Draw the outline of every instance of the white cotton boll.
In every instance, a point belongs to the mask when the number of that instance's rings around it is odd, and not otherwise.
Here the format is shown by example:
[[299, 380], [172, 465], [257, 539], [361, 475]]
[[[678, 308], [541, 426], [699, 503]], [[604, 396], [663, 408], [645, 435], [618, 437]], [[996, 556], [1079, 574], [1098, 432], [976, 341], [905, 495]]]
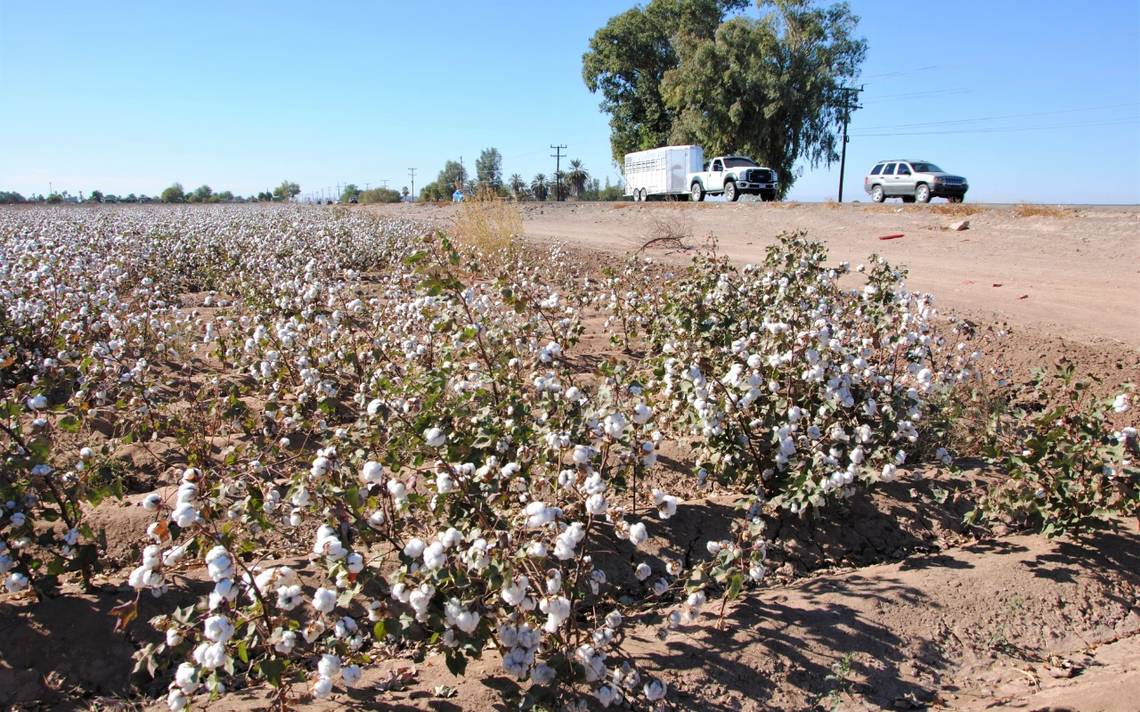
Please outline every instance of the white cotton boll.
[[588, 463], [592, 456], [593, 451], [591, 447], [583, 445], [575, 445], [572, 454], [572, 458], [575, 463], [581, 465]]
[[220, 546], [215, 546], [206, 555], [206, 561], [209, 574], [214, 582], [227, 578], [232, 578], [234, 571], [233, 562], [231, 557], [224, 547]]
[[297, 607], [303, 599], [302, 592], [302, 587], [299, 585], [290, 585], [288, 586], [280, 586], [277, 590], [277, 607], [285, 611], [290, 611]]
[[205, 620], [203, 626], [203, 634], [206, 639], [212, 642], [219, 643], [223, 643], [229, 640], [234, 631], [233, 625], [226, 616], [218, 615], [214, 615]]
[[330, 678], [334, 678], [341, 670], [341, 661], [338, 656], [329, 654], [323, 654], [318, 663], [318, 674], [323, 677]]
[[548, 554], [548, 549], [545, 543], [540, 541], [534, 541], [529, 544], [526, 550], [527, 557], [540, 559], [545, 558]]
[[651, 418], [653, 413], [652, 409], [643, 403], [639, 403], [634, 409], [633, 420], [636, 424], [641, 425], [646, 423]]
[[436, 474], [436, 489], [439, 494], [446, 494], [455, 491], [457, 487], [454, 479], [448, 471], [443, 471]]
[[168, 709], [172, 712], [180, 712], [185, 709], [189, 704], [189, 699], [183, 691], [177, 688], [171, 688], [168, 694], [167, 701]]
[[624, 415], [620, 413], [614, 413], [606, 416], [603, 422], [603, 430], [607, 435], [616, 440], [621, 438], [624, 433], [627, 426], [627, 421]]
[[332, 689], [332, 680], [327, 677], [319, 677], [317, 681], [314, 683], [312, 691], [313, 697], [317, 699], [324, 699], [330, 696]]
[[174, 683], [184, 694], [191, 694], [199, 688], [200, 684], [197, 679], [197, 668], [192, 664], [188, 662], [182, 662], [177, 669], [174, 679]]
[[210, 643], [203, 642], [194, 651], [193, 656], [196, 662], [206, 669], [213, 670], [224, 665], [227, 659], [224, 644], [220, 642]]
[[645, 581], [652, 573], [651, 567], [647, 564], [642, 562], [637, 565], [635, 571], [635, 575], [639, 581]]
[[893, 464], [887, 464], [883, 466], [881, 473], [881, 480], [885, 482], [890, 482], [895, 479], [897, 467]]
[[20, 593], [29, 588], [29, 580], [27, 576], [20, 572], [11, 572], [6, 578], [4, 583], [6, 590], [10, 593]]
[[459, 530], [453, 527], [449, 527], [439, 538], [439, 540], [445, 550], [454, 547], [463, 541], [463, 535]]
[[184, 529], [189, 527], [197, 520], [198, 514], [193, 505], [189, 503], [183, 502], [176, 506], [169, 518], [179, 527]]
[[280, 634], [280, 638], [274, 645], [275, 651], [286, 655], [290, 654], [296, 645], [298, 636], [295, 631], [286, 631]]
[[41, 410], [46, 409], [49, 405], [48, 399], [43, 394], [38, 394], [28, 399], [27, 403], [29, 408], [35, 410]]
[[341, 671], [341, 676], [343, 681], [346, 686], [351, 687], [355, 686], [360, 680], [362, 678], [363, 670], [359, 665], [350, 665], [342, 668]]
[[1122, 413], [1127, 411], [1129, 407], [1128, 398], [1127, 394], [1119, 394], [1114, 398], [1112, 406], [1115, 413]]
[[543, 599], [540, 604], [540, 610], [547, 614], [547, 619], [543, 626], [543, 630], [549, 633], [555, 633], [564, 621], [569, 617], [571, 606], [569, 600], [561, 596]]
[[312, 606], [318, 613], [329, 613], [335, 608], [337, 600], [337, 595], [336, 591], [321, 587], [314, 592], [312, 600]]
[[150, 493], [142, 502], [142, 507], [147, 511], [156, 511], [162, 503], [162, 497], [157, 493]]
[[360, 553], [354, 552], [346, 556], [345, 561], [345, 565], [348, 571], [353, 574], [356, 574], [361, 572], [364, 566], [364, 561], [363, 557]]
[[311, 464], [310, 473], [311, 478], [316, 479], [322, 478], [328, 473], [330, 462], [328, 458], [324, 457], [316, 457]]
[[369, 525], [374, 528], [378, 528], [382, 526], [385, 520], [385, 516], [383, 510], [374, 510], [368, 518]]
[[444, 445], [446, 439], [446, 435], [443, 430], [438, 427], [432, 427], [425, 430], [422, 436], [429, 447], [438, 448]]
[[408, 602], [416, 613], [416, 617], [419, 618], [425, 615], [431, 600], [435, 593], [435, 588], [429, 584], [424, 583], [410, 593]]
[[406, 543], [403, 549], [404, 555], [411, 559], [418, 559], [423, 553], [426, 547], [425, 541], [417, 537], [414, 537]]
[[529, 582], [528, 576], [521, 575], [516, 577], [513, 581], [504, 585], [500, 595], [504, 602], [511, 606], [516, 606], [520, 604], [526, 596], [526, 593]]
[[646, 526], [641, 522], [637, 522], [629, 527], [629, 541], [635, 546], [640, 546], [640, 544], [647, 540], [648, 536]]
[[363, 482], [369, 485], [375, 485], [383, 483], [383, 468], [381, 463], [369, 460], [365, 463], [362, 468], [360, 477]]
[[582, 394], [579, 388], [575, 386], [570, 386], [563, 394], [566, 400], [572, 403], [576, 403], [580, 401], [582, 397]]
[[604, 515], [607, 509], [608, 504], [605, 498], [602, 494], [593, 494], [588, 497], [586, 501], [586, 508], [589, 514], [596, 516]]
[[669, 519], [676, 513], [677, 507], [677, 501], [676, 497], [669, 495], [658, 489], [653, 489], [652, 492], [658, 511], [658, 517], [663, 520]]
[[445, 563], [446, 559], [443, 544], [439, 542], [433, 542], [424, 549], [422, 553], [424, 565], [424, 568], [429, 571], [435, 570], [441, 568]]
[[366, 410], [367, 414], [370, 418], [375, 417], [380, 411], [384, 403], [379, 399], [372, 399], [367, 406]]
[[651, 702], [657, 701], [663, 699], [667, 693], [667, 686], [665, 682], [654, 678], [648, 681], [643, 687], [643, 691], [647, 700]]

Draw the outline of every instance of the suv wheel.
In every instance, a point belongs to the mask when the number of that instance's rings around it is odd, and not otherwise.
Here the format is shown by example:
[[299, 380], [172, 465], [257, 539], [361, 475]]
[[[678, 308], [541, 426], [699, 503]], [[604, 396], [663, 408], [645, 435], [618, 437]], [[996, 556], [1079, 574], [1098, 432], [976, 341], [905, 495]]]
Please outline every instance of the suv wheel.
[[724, 185], [724, 196], [726, 201], [733, 202], [737, 201], [739, 197], [736, 185], [734, 181], [726, 181]]
[[916, 189], [914, 198], [920, 203], [928, 203], [931, 199], [929, 186], [925, 184], [919, 184]]
[[884, 202], [885, 195], [881, 186], [876, 184], [872, 189], [871, 194], [872, 201], [876, 203], [880, 203]]

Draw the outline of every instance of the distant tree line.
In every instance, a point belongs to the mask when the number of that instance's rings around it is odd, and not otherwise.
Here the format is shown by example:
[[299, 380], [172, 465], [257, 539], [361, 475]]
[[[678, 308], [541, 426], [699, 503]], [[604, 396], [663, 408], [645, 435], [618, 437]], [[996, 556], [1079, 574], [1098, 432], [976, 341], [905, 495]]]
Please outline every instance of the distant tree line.
[[157, 196], [131, 193], [125, 196], [104, 193], [97, 189], [90, 192], [86, 197], [82, 194], [73, 197], [68, 191], [54, 192], [47, 195], [36, 194], [26, 197], [15, 191], [0, 191], [0, 204], [18, 204], [107, 203], [235, 203], [258, 202], [281, 202], [291, 200], [301, 192], [299, 184], [285, 180], [274, 189], [245, 197], [226, 191], [216, 192], [208, 185], [203, 185], [188, 193], [181, 184], [176, 182], [164, 190]]
[[542, 173], [537, 174], [528, 182], [517, 172], [504, 181], [501, 154], [495, 147], [482, 150], [475, 164], [476, 175], [471, 179], [461, 161], [448, 160], [435, 180], [422, 187], [419, 196], [420, 201], [450, 201], [456, 189], [467, 195], [491, 195], [518, 200], [542, 201], [551, 200], [621, 200], [623, 191], [621, 186], [612, 186], [607, 176], [604, 186], [597, 178], [592, 178], [580, 159], [570, 160], [566, 170], [557, 175], [549, 177]]

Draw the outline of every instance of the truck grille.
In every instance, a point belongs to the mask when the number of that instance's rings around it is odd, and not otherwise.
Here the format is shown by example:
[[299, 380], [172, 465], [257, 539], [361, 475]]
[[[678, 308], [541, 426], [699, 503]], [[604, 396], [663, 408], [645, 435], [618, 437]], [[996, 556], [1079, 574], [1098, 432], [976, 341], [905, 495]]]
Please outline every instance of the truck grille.
[[746, 181], [751, 182], [766, 183], [775, 182], [775, 176], [771, 170], [761, 169], [755, 169], [747, 171]]

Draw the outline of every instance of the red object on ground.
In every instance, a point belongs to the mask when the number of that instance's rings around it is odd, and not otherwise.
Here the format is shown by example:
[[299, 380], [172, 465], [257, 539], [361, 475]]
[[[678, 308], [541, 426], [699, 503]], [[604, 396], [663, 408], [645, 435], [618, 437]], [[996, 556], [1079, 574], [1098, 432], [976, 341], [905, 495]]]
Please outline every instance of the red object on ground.
[[896, 239], [904, 237], [904, 233], [893, 233], [885, 235], [879, 237], [880, 240], [889, 240]]
[[1023, 300], [1028, 298], [1029, 296], [1028, 294], [1024, 294], [1019, 297], [1019, 300]]
[[993, 287], [997, 288], [998, 287], [1002, 287], [1003, 285], [1003, 283], [993, 283], [992, 286]]

